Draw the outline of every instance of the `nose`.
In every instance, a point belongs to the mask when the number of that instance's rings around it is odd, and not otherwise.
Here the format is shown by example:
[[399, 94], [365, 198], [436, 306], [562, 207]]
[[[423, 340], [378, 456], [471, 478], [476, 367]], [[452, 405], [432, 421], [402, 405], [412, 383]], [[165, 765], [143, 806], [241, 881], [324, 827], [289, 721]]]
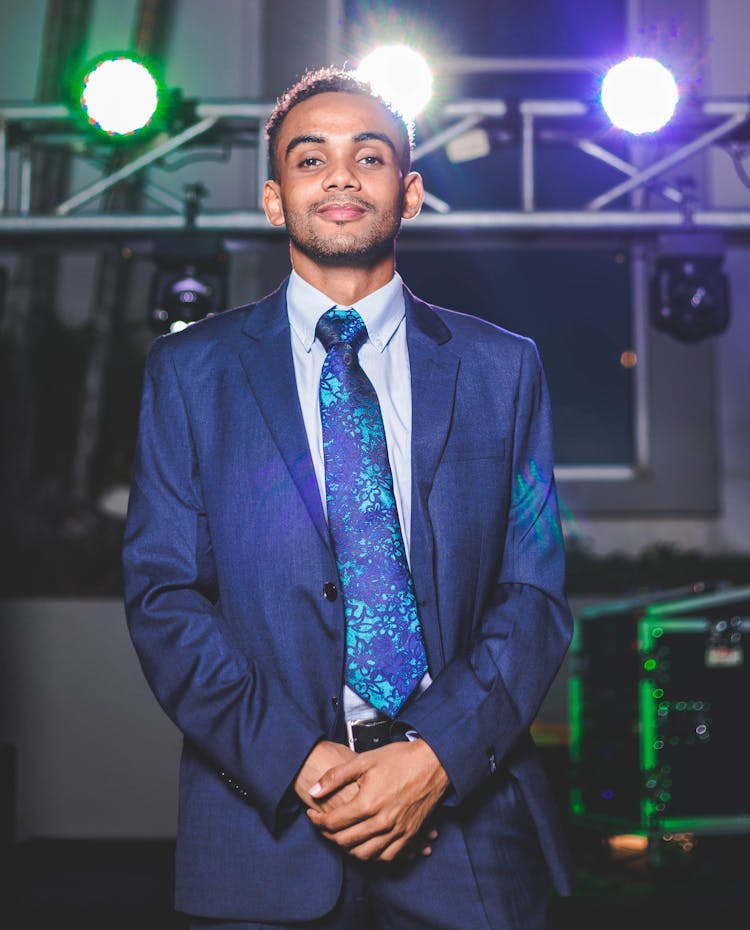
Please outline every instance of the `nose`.
[[328, 190], [332, 190], [359, 189], [361, 185], [357, 175], [349, 161], [344, 159], [337, 159], [330, 162], [324, 178], [324, 187]]

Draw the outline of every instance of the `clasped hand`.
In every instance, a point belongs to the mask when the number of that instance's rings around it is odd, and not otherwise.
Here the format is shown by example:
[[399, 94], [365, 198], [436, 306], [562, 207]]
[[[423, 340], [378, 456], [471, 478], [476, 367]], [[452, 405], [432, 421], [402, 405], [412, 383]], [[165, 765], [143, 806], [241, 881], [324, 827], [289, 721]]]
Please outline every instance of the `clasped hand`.
[[398, 742], [359, 754], [338, 743], [320, 741], [308, 756], [295, 782], [295, 791], [308, 807], [307, 816], [325, 837], [358, 859], [390, 861], [400, 854], [411, 857], [431, 854], [431, 844], [437, 837], [437, 831], [428, 827], [426, 821], [449, 785], [447, 774], [429, 745], [421, 740]]

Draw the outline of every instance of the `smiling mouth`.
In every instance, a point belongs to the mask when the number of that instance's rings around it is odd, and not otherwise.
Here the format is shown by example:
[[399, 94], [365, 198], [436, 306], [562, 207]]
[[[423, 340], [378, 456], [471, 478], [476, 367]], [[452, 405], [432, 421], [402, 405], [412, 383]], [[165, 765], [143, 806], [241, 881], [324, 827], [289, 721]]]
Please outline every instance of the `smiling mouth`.
[[331, 202], [320, 205], [314, 212], [323, 219], [336, 222], [341, 222], [352, 221], [360, 218], [367, 213], [369, 208], [363, 204], [348, 201], [346, 202]]

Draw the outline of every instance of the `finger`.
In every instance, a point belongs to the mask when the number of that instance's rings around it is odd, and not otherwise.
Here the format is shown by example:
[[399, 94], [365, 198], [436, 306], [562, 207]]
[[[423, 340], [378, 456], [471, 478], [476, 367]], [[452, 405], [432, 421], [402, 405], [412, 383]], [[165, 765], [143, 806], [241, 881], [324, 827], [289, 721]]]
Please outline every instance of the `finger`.
[[437, 830], [432, 830], [428, 835], [418, 835], [408, 842], [403, 851], [407, 858], [414, 859], [420, 856], [428, 856], [432, 854], [432, 845], [437, 836]]
[[349, 854], [362, 861], [368, 860], [391, 861], [406, 850], [406, 841], [404, 837], [378, 836], [370, 839], [349, 849]]
[[[320, 809], [308, 809], [308, 815], [313, 823], [319, 830], [334, 833], [369, 821], [377, 816], [377, 808], [373, 806], [372, 802], [362, 798], [362, 792], [358, 789], [349, 802], [336, 805], [331, 805], [330, 809], [324, 809], [322, 805], [317, 805]], [[373, 824], [374, 829], [370, 832], [381, 832], [382, 822], [382, 817], [380, 822]]]
[[[361, 811], [355, 809], [355, 799], [339, 805], [333, 804], [329, 807], [311, 808], [307, 809], [307, 815], [315, 827], [325, 834], [334, 834], [363, 822], [366, 818]], [[333, 795], [334, 800], [339, 795]]]
[[399, 839], [387, 845], [374, 857], [379, 861], [389, 862], [399, 857], [405, 850], [405, 843], [403, 838], [399, 838]]
[[354, 800], [359, 792], [359, 788], [358, 783], [354, 782], [345, 785], [340, 789], [318, 802], [312, 802], [316, 805], [313, 809], [323, 812], [330, 812], [347, 804]]
[[376, 818], [371, 818], [357, 823], [337, 831], [321, 830], [322, 835], [340, 847], [349, 850], [372, 841], [380, 843], [381, 849], [388, 842], [392, 841], [401, 835], [400, 831], [396, 831], [391, 824], [387, 824]]
[[309, 795], [318, 800], [328, 796], [342, 787], [357, 780], [363, 772], [365, 767], [360, 756], [356, 756], [350, 761], [333, 767], [326, 771], [321, 777], [309, 790]]
[[417, 846], [405, 845], [399, 854], [400, 857], [405, 858], [411, 861], [415, 860], [419, 857], [425, 857], [431, 855], [433, 849], [429, 845], [421, 847]]

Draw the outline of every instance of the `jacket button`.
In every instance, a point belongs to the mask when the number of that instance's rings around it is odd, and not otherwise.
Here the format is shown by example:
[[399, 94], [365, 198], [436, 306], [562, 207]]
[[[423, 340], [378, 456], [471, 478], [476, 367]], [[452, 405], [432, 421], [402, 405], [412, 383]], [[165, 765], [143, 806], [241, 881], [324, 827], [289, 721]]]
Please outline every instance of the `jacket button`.
[[337, 586], [332, 582], [326, 582], [323, 587], [323, 592], [324, 596], [328, 601], [332, 602], [336, 600], [338, 593]]

